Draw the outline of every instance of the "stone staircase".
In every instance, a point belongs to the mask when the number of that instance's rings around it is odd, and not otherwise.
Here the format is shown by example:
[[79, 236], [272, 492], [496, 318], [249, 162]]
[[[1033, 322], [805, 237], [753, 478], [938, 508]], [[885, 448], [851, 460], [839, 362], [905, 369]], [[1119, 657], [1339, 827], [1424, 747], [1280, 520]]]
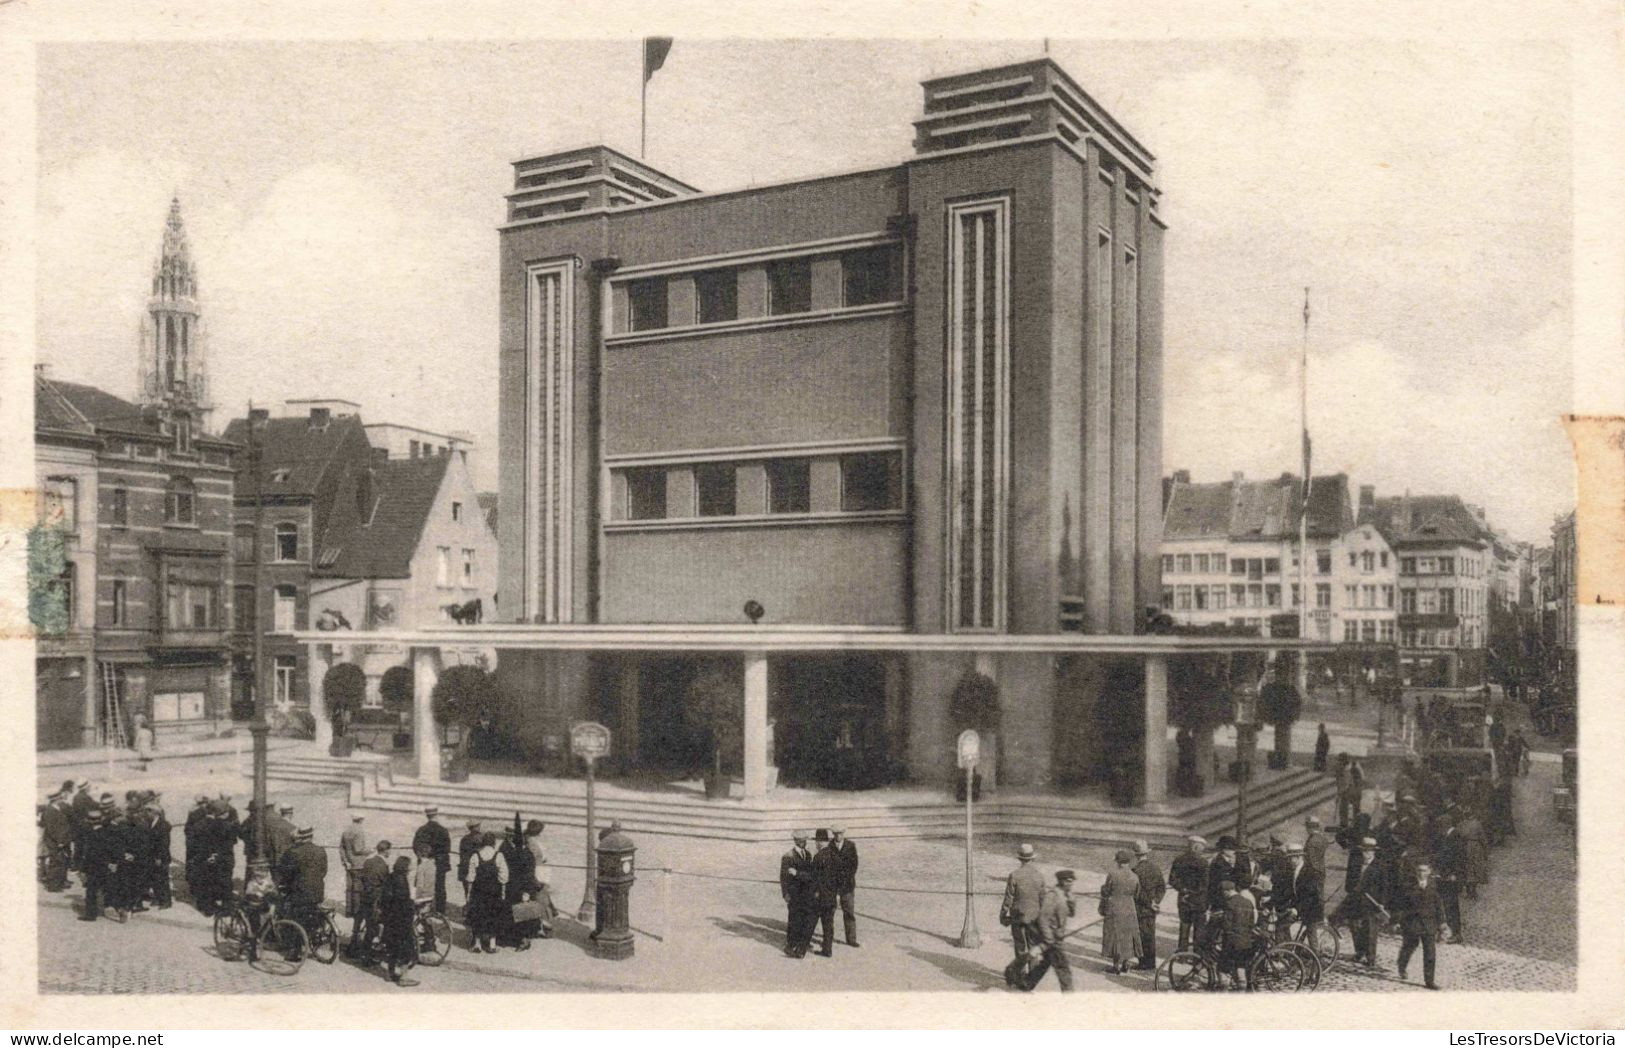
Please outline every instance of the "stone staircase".
[[[617, 819], [629, 833], [670, 835], [748, 843], [785, 840], [793, 829], [842, 824], [853, 838], [955, 838], [964, 832], [964, 806], [947, 795], [920, 789], [844, 793], [780, 790], [764, 801], [710, 800], [682, 788], [636, 790], [609, 783], [595, 790], [595, 821], [601, 826]], [[477, 774], [465, 783], [425, 782], [397, 775], [389, 757], [361, 754], [343, 759], [314, 754], [279, 754], [270, 761], [268, 775], [273, 781], [347, 788], [352, 809], [414, 813], [434, 804], [449, 821], [475, 817], [502, 824], [519, 811], [558, 827], [586, 826], [585, 786], [581, 781]], [[1188, 833], [1199, 833], [1212, 840], [1235, 825], [1235, 788], [1226, 787], [1194, 800], [1181, 800], [1157, 809], [1110, 808], [1098, 797], [1002, 792], [977, 803], [975, 817], [977, 833], [1115, 845], [1142, 838], [1157, 848], [1181, 848]], [[1250, 825], [1260, 829], [1322, 807], [1335, 796], [1331, 778], [1302, 768], [1265, 774], [1252, 785], [1249, 801]]]

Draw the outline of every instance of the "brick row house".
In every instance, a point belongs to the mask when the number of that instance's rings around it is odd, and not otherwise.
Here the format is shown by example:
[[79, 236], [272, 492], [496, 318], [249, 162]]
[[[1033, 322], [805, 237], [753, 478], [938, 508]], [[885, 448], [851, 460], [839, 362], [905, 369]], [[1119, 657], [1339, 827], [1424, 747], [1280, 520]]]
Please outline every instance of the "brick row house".
[[[234, 478], [231, 442], [207, 434], [209, 409], [196, 280], [178, 202], [172, 202], [143, 320], [138, 400], [132, 402], [88, 385], [55, 380], [41, 373], [36, 380], [36, 423], [47, 512], [71, 523], [75, 605], [70, 635], [41, 647], [43, 665], [37, 689], [42, 748], [126, 740], [135, 714], [149, 718], [160, 736], [207, 733], [229, 716], [228, 624], [232, 615], [233, 571], [230, 550]], [[79, 639], [71, 667], [61, 665], [59, 645], [74, 643], [90, 630], [89, 648]], [[70, 714], [74, 692], [81, 703], [76, 739]], [[58, 464], [71, 446], [75, 453], [72, 473]]]

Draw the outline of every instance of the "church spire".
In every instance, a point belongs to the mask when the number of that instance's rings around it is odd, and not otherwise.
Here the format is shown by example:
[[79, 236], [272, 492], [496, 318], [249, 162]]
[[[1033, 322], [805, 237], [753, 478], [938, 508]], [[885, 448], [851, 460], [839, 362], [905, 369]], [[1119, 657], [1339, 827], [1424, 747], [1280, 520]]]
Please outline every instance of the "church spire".
[[208, 409], [196, 273], [177, 195], [172, 197], [153, 274], [143, 330], [140, 370], [140, 398], [143, 404], [158, 410], [161, 415], [205, 422]]

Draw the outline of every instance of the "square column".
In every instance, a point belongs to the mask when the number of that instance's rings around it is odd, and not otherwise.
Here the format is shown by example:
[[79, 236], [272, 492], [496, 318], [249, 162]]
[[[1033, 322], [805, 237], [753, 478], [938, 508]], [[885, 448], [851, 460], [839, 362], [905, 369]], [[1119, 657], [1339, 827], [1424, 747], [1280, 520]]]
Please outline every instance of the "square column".
[[1146, 655], [1144, 666], [1144, 723], [1143, 796], [1145, 805], [1158, 805], [1166, 802], [1167, 778], [1167, 658], [1163, 655]]
[[768, 657], [762, 653], [747, 653], [744, 657], [743, 749], [744, 795], [746, 799], [764, 798], [768, 790]]
[[318, 746], [325, 749], [332, 744], [332, 726], [326, 712], [323, 684], [325, 676], [334, 661], [331, 645], [311, 644], [307, 667], [309, 711], [314, 721], [314, 739]]
[[419, 780], [438, 781], [441, 773], [439, 740], [432, 712], [432, 693], [438, 681], [440, 670], [439, 651], [434, 648], [412, 648], [411, 653], [413, 680], [413, 746]]

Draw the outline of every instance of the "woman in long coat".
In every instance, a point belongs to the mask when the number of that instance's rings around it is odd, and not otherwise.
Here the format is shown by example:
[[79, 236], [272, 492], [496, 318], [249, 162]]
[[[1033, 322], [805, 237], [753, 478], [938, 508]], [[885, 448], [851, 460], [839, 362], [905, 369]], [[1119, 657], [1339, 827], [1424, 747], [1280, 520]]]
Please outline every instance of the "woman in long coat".
[[475, 952], [497, 952], [496, 938], [503, 930], [509, 919], [509, 910], [504, 897], [509, 875], [506, 861], [498, 852], [494, 834], [486, 833], [482, 840], [482, 846], [470, 861], [470, 883], [469, 898], [465, 908], [465, 918], [473, 940], [471, 948]]
[[408, 857], [400, 856], [396, 860], [391, 872], [386, 878], [380, 892], [378, 905], [381, 924], [381, 938], [386, 966], [390, 979], [399, 985], [408, 986], [416, 984], [415, 980], [407, 978], [404, 973], [415, 962], [414, 923], [416, 909], [409, 879], [412, 863]]
[[1465, 818], [1458, 824], [1457, 831], [1462, 840], [1464, 855], [1462, 878], [1464, 894], [1469, 898], [1476, 898], [1478, 886], [1489, 882], [1489, 855], [1483, 824], [1475, 812], [1469, 811]]
[[1117, 972], [1124, 973], [1142, 953], [1135, 900], [1139, 890], [1139, 880], [1130, 867], [1135, 856], [1127, 850], [1119, 850], [1115, 856], [1117, 865], [1102, 884], [1100, 896], [1100, 913], [1105, 918], [1102, 936], [1102, 954], [1112, 961]]

